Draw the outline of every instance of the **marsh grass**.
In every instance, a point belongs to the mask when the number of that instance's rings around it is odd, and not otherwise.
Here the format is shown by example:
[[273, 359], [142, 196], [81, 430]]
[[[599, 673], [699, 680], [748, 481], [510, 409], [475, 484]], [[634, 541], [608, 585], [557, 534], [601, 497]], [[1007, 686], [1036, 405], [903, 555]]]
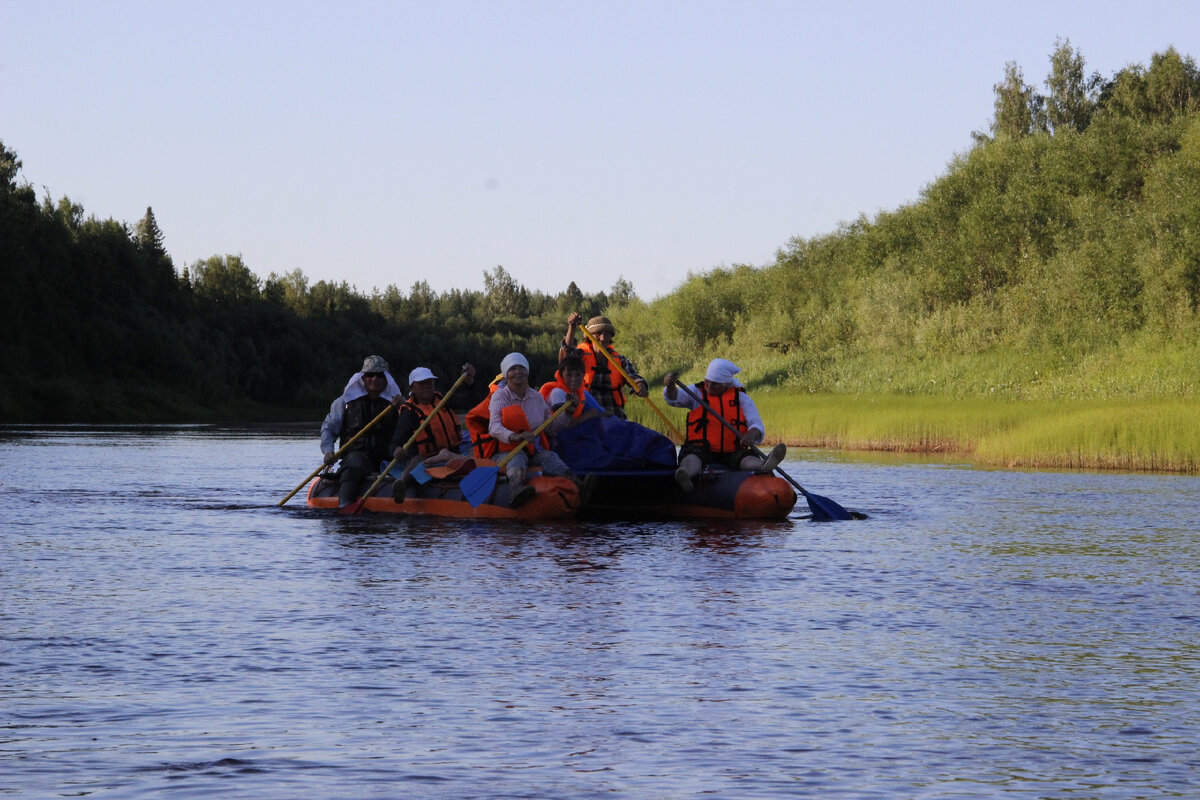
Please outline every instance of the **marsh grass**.
[[[797, 395], [778, 392], [757, 392], [754, 397], [765, 421], [770, 442], [782, 440], [794, 446], [853, 450], [951, 454], [984, 465], [1019, 468], [1107, 469], [1188, 473], [1200, 473], [1200, 399], [1020, 400], [910, 396]], [[630, 418], [661, 430], [662, 424], [643, 401], [631, 399]], [[658, 394], [651, 397], [681, 429], [684, 425], [684, 413], [666, 406]]]

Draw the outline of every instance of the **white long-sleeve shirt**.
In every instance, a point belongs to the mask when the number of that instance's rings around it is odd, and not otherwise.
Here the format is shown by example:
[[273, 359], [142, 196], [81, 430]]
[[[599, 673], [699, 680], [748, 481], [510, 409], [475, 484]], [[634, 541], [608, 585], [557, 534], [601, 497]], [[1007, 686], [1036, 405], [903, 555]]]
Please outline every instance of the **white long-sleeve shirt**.
[[[540, 392], [528, 386], [523, 397], [518, 397], [506, 384], [502, 384], [494, 391], [489, 404], [489, 434], [498, 442], [509, 442], [512, 435], [517, 432], [509, 429], [503, 425], [501, 418], [502, 409], [509, 406], [519, 405], [523, 410], [531, 431], [541, 425], [552, 413], [550, 406]], [[564, 412], [548, 426], [544, 433], [552, 437], [566, 427], [571, 421], [570, 415]]]
[[[739, 400], [743, 417], [746, 421], [748, 433], [756, 432], [755, 442], [761, 442], [765, 435], [765, 428], [760, 414], [754, 402], [746, 391], [740, 391]], [[668, 395], [668, 388], [663, 387], [663, 398], [668, 405], [691, 410], [697, 408], [700, 404], [687, 393], [677, 387], [676, 399], [671, 399]], [[700, 384], [694, 384], [688, 388], [698, 397], [702, 396]], [[714, 405], [710, 398], [709, 406]]]

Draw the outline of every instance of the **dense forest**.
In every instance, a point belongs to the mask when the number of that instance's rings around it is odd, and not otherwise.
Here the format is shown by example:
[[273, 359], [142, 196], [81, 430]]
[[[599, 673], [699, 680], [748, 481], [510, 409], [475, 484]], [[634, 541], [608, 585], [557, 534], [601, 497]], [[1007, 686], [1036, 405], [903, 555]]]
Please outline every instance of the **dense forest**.
[[[410, 367], [424, 364], [452, 381], [462, 363], [473, 361], [485, 379], [508, 351], [526, 350], [538, 375], [550, 375], [569, 311], [595, 314], [612, 303], [627, 303], [633, 296], [632, 284], [620, 277], [609, 293], [585, 294], [572, 282], [558, 295], [527, 291], [501, 265], [482, 275], [482, 290], [455, 290], [436, 295], [423, 280], [404, 293], [393, 285], [364, 297], [345, 283], [310, 282], [300, 270], [259, 279], [239, 255], [212, 256], [176, 271], [167, 253], [151, 207], [135, 226], [84, 217], [84, 209], [68, 200], [38, 202], [32, 189], [15, 181], [21, 165], [16, 153], [0, 145], [0, 261], [6, 281], [0, 309], [11, 333], [0, 366], [0, 422], [138, 422], [194, 420], [310, 419], [327, 407], [368, 353], [387, 357], [402, 385]], [[478, 382], [474, 393], [485, 391], [485, 380]]]
[[484, 372], [514, 348], [529, 354], [536, 374], [548, 376], [567, 312], [609, 313], [621, 329], [618, 344], [652, 378], [674, 368], [694, 376], [714, 354], [738, 360], [751, 387], [852, 395], [911, 394], [1045, 398], [1194, 396], [1200, 376], [1200, 70], [1172, 48], [1110, 76], [1086, 75], [1082, 54], [1061, 40], [1051, 54], [1044, 94], [1026, 82], [1020, 66], [1010, 63], [996, 87], [994, 120], [911, 205], [845, 224], [827, 236], [789, 241], [767, 267], [738, 266], [695, 272], [670, 295], [644, 303], [624, 276], [607, 293], [583, 294], [573, 282], [557, 295], [528, 291], [500, 265], [482, 274], [482, 288], [435, 293], [423, 280], [404, 292], [394, 285], [365, 297], [344, 283], [310, 282], [300, 270], [260, 279], [238, 255], [220, 255], [176, 269], [150, 208], [135, 225], [90, 217], [70, 199], [40, 199], [20, 175], [19, 155], [0, 141], [0, 310], [10, 330], [0, 365], [0, 422], [69, 422], [311, 418], [325, 407], [367, 352], [385, 355], [402, 373], [419, 362], [452, 377], [462, 361], [473, 360]]

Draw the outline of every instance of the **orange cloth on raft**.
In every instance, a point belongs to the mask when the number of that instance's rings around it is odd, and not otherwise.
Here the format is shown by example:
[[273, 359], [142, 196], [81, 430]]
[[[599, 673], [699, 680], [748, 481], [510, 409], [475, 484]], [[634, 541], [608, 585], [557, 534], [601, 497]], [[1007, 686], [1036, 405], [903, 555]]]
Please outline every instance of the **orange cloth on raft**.
[[[523, 409], [519, 406], [506, 406], [501, 411], [501, 420], [505, 427], [515, 432], [520, 432], [532, 430]], [[499, 451], [504, 452], [512, 451], [518, 447], [518, 443], [508, 442], [497, 442]], [[542, 449], [549, 449], [549, 444], [547, 436], [543, 433], [538, 436], [538, 441]], [[532, 442], [525, 442], [524, 446], [531, 455], [535, 450]]]

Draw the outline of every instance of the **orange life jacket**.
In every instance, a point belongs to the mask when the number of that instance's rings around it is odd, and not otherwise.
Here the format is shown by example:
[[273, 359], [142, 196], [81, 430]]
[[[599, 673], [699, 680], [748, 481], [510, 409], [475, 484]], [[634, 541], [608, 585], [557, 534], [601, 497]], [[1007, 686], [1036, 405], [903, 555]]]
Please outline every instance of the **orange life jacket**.
[[488, 396], [467, 413], [464, 421], [472, 443], [472, 452], [475, 457], [483, 459], [490, 459], [498, 452], [497, 441], [489, 434], [490, 422], [490, 404], [491, 398], [503, 376], [498, 376], [490, 383]]
[[[551, 381], [543, 384], [539, 391], [549, 404], [550, 397], [554, 389], [561, 389], [569, 395], [573, 393], [564, 384], [560, 370], [555, 372], [555, 381]], [[572, 418], [577, 418], [582, 414], [585, 409], [584, 400], [584, 389], [582, 385], [574, 393], [577, 405], [572, 414]]]
[[[603, 354], [596, 351], [592, 341], [588, 340], [581, 343], [578, 348], [578, 352], [585, 364], [584, 388], [596, 395], [593, 384], [597, 374], [608, 374], [611, 390], [612, 400], [617, 408], [623, 408], [625, 401], [625, 397], [621, 390], [626, 382], [621, 372], [615, 368]], [[610, 346], [609, 351], [615, 361], [620, 362], [621, 355]]]
[[[701, 404], [690, 411], [687, 417], [686, 444], [705, 444], [715, 453], [732, 453], [739, 449], [740, 445], [733, 433], [710, 414]], [[695, 385], [701, 400], [716, 411], [742, 435], [748, 428], [741, 406], [740, 397], [744, 390], [740, 387], [731, 387], [720, 395], [710, 398], [703, 382]]]
[[[501, 409], [501, 421], [504, 427], [515, 432], [520, 432], [532, 430], [522, 407], [518, 405], [511, 405]], [[499, 450], [503, 452], [508, 452], [518, 448], [517, 442], [497, 442]], [[546, 436], [544, 432], [537, 438], [543, 449], [549, 449], [549, 443]], [[529, 454], [533, 454], [536, 450], [532, 442], [524, 442], [523, 445]]]
[[[461, 440], [461, 434], [454, 412], [443, 406], [425, 428], [414, 444], [420, 456], [425, 457], [437, 454], [443, 448], [457, 453]], [[443, 396], [441, 393], [435, 393], [431, 404], [418, 404], [411, 396], [402, 406], [410, 409], [417, 417], [419, 425], [426, 419]]]

